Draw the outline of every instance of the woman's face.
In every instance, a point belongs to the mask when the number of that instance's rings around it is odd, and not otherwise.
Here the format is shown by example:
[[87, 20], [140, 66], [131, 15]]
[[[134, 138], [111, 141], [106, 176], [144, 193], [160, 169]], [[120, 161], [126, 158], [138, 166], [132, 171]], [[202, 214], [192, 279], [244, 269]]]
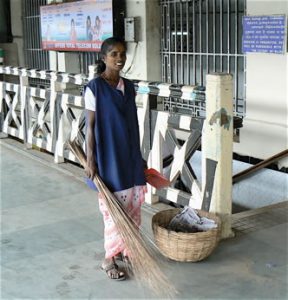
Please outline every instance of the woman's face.
[[109, 70], [118, 71], [118, 72], [123, 69], [124, 66], [126, 61], [126, 48], [120, 43], [113, 45], [112, 49], [107, 52], [103, 59], [106, 65], [106, 70]]

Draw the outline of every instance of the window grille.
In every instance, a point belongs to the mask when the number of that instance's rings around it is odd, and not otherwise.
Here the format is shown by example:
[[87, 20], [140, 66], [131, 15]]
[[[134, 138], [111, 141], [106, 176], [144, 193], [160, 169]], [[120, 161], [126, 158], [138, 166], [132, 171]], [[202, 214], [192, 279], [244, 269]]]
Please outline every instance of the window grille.
[[[206, 86], [206, 74], [216, 72], [232, 73], [234, 80], [234, 110], [236, 115], [245, 116], [245, 55], [241, 53], [242, 21], [242, 16], [245, 15], [246, 5], [246, 0], [160, 0], [162, 21], [161, 28], [161, 48], [162, 70], [162, 80], [165, 82], [192, 85]], [[181, 111], [181, 109], [187, 109], [180, 103], [174, 102], [173, 99], [167, 99], [166, 105], [171, 110]], [[195, 109], [189, 108], [190, 112], [200, 115], [197, 103]], [[202, 104], [200, 111], [204, 109]]]
[[[49, 55], [48, 51], [41, 49], [41, 38], [40, 15], [40, 6], [46, 5], [46, 0], [23, 0], [22, 4], [23, 26], [23, 35], [24, 51], [24, 55], [25, 67], [29, 68], [45, 70], [49, 70]], [[33, 86], [45, 87], [50, 85], [49, 81], [35, 78], [29, 78], [29, 84]]]

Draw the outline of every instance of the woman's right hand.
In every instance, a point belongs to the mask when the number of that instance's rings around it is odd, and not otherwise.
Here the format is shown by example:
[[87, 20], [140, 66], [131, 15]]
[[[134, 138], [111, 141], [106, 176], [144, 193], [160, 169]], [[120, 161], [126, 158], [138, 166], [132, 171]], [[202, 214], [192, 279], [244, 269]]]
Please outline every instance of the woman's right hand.
[[97, 172], [97, 169], [96, 164], [94, 159], [87, 159], [87, 164], [85, 170], [85, 172], [88, 178], [92, 180], [93, 180]]

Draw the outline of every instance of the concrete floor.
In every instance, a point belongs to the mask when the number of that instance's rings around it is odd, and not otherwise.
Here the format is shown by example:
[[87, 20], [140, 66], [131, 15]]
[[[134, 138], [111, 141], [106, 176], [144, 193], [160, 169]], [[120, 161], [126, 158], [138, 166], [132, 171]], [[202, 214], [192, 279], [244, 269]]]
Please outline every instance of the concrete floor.
[[[33, 150], [25, 151], [22, 144], [4, 138], [0, 141], [1, 151], [1, 289], [1, 299], [157, 299], [147, 288], [140, 285], [132, 279], [121, 282], [110, 281], [99, 267], [103, 254], [103, 226], [95, 192], [91, 191], [79, 180], [82, 170], [70, 164], [55, 165], [50, 155]], [[203, 262], [191, 263], [166, 262], [164, 270], [179, 292], [175, 299], [288, 299], [287, 280], [287, 202], [269, 208], [233, 215], [236, 238], [222, 241], [212, 255]], [[144, 229], [151, 234], [151, 216], [164, 205], [149, 206], [144, 205], [142, 212]]]

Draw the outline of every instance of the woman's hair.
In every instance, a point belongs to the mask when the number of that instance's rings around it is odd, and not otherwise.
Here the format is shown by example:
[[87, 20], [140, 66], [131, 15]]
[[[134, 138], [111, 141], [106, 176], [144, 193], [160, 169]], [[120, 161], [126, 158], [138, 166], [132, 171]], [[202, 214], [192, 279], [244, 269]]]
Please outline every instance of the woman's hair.
[[106, 56], [109, 51], [117, 44], [122, 44], [126, 50], [126, 45], [123, 39], [116, 37], [112, 37], [103, 41], [100, 52], [100, 59], [96, 61], [97, 67], [96, 73], [99, 75], [105, 71], [106, 67], [106, 66], [103, 60], [104, 56]]

